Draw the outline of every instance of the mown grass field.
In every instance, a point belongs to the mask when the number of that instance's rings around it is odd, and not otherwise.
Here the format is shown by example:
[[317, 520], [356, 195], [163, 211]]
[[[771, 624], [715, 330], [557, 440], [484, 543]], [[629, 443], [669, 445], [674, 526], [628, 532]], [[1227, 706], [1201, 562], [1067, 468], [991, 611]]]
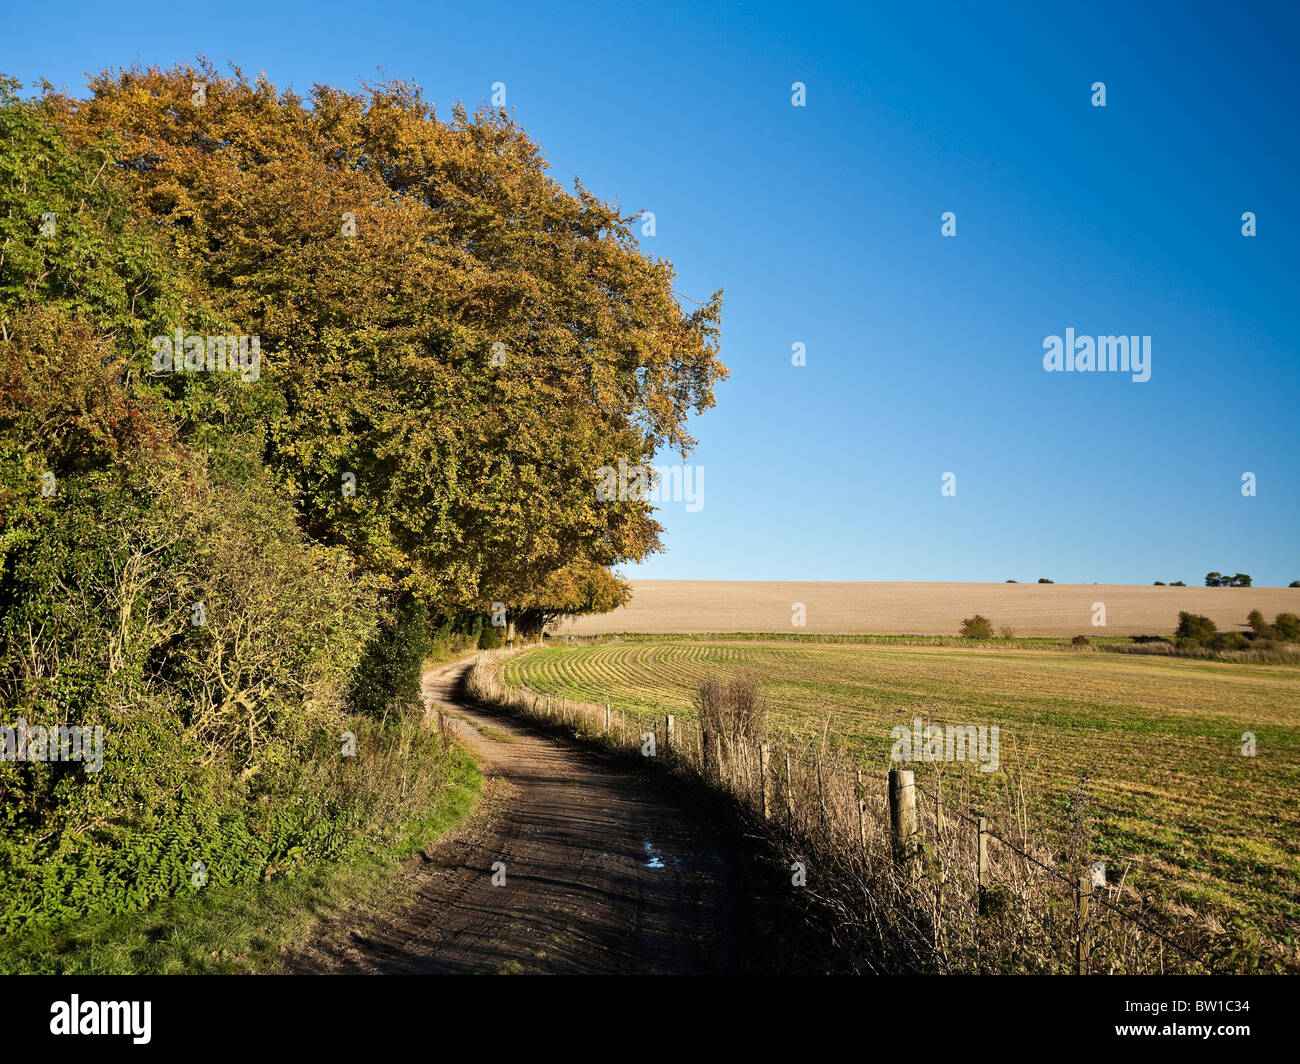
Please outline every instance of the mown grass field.
[[[1097, 827], [1095, 853], [1116, 874], [1127, 865], [1131, 881], [1161, 892], [1168, 901], [1213, 920], [1239, 919], [1287, 940], [1300, 917], [1300, 667], [1122, 655], [1029, 641], [1001, 646], [917, 645], [895, 639], [849, 644], [726, 638], [658, 640], [647, 636], [644, 641], [541, 648], [506, 662], [504, 680], [579, 700], [694, 717], [694, 695], [705, 675], [748, 674], [758, 681], [769, 699], [771, 729], [829, 739], [881, 776], [889, 768], [890, 729], [921, 715], [927, 724], [999, 725], [1002, 772], [983, 776], [969, 764], [944, 766], [943, 771], [969, 774], [972, 787], [997, 786], [996, 777], [1022, 779], [1039, 828], [1050, 835], [1064, 823], [1070, 796], [1085, 775]], [[1242, 735], [1256, 735], [1257, 756], [1242, 756]]]

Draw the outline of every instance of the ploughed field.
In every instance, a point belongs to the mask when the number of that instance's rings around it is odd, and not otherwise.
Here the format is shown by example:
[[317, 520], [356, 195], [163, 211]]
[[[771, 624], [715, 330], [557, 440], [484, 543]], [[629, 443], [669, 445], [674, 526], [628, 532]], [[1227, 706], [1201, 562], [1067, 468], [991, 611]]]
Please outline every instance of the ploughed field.
[[[890, 768], [891, 729], [921, 716], [925, 724], [999, 727], [999, 773], [980, 773], [975, 764], [909, 765], [929, 784], [941, 770], [946, 792], [1001, 818], [997, 830], [1059, 847], [1090, 818], [1096, 825], [1087, 849], [1117, 878], [1127, 870], [1128, 883], [1157, 892], [1164, 903], [1211, 921], [1243, 920], [1274, 939], [1293, 937], [1300, 918], [1300, 664], [1235, 663], [1114, 653], [1040, 641], [965, 646], [949, 640], [841, 643], [747, 638], [667, 639], [643, 636], [620, 642], [538, 648], [503, 663], [503, 679], [535, 691], [618, 708], [695, 718], [695, 695], [704, 677], [745, 675], [757, 681], [769, 703], [769, 734], [836, 747], [878, 779]], [[1256, 756], [1242, 756], [1245, 732], [1255, 735]], [[1026, 814], [1019, 826], [1011, 822], [1018, 799]]]
[[[656, 633], [735, 633], [958, 634], [963, 619], [979, 613], [998, 627], [1011, 626], [1019, 636], [1171, 635], [1176, 627], [1180, 610], [1207, 616], [1223, 631], [1244, 631], [1248, 613], [1255, 608], [1271, 620], [1279, 612], [1300, 613], [1300, 588], [1215, 588], [1086, 584], [842, 582], [674, 581], [633, 580], [634, 596], [628, 605], [605, 614], [580, 617], [557, 626], [559, 634]], [[1098, 602], [1105, 606], [1104, 626], [1093, 624]], [[796, 625], [795, 603], [803, 605], [803, 625]]]

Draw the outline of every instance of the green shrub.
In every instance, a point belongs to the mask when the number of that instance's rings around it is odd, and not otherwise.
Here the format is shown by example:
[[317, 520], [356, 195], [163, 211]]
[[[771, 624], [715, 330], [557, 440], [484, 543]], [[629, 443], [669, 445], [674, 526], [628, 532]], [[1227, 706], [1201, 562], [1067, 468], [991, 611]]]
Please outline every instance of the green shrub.
[[1288, 642], [1300, 641], [1300, 617], [1292, 613], [1280, 613], [1275, 618], [1274, 627], [1277, 637]]
[[987, 640], [993, 638], [994, 632], [992, 623], [986, 618], [978, 614], [972, 617], [964, 619], [961, 625], [961, 635], [966, 638]]
[[1076, 635], [1071, 639], [1071, 644], [1075, 646], [1089, 646], [1091, 642], [1087, 636], [1083, 635]]
[[1187, 641], [1196, 646], [1206, 646], [1217, 633], [1217, 627], [1211, 619], [1201, 615], [1195, 615], [1185, 611], [1179, 611], [1179, 622], [1175, 633], [1179, 641], [1178, 646], [1183, 647], [1183, 641]]
[[496, 649], [502, 645], [504, 640], [502, 628], [488, 624], [481, 625], [478, 642], [478, 648], [482, 650]]
[[421, 679], [425, 661], [433, 649], [433, 640], [429, 633], [427, 608], [420, 600], [408, 595], [400, 599], [392, 614], [371, 638], [355, 676], [351, 696], [352, 705], [358, 712], [379, 718], [396, 705], [421, 703]]
[[1251, 644], [1241, 632], [1222, 632], [1217, 634], [1210, 640], [1209, 645], [1212, 650], [1219, 651], [1232, 651], [1245, 649]]

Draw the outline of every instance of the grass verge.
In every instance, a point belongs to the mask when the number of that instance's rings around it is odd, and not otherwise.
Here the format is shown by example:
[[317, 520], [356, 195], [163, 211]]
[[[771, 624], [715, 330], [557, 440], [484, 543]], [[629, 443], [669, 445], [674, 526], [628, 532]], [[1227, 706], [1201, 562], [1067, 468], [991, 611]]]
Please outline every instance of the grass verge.
[[484, 781], [470, 754], [457, 746], [449, 783], [422, 813], [401, 825], [400, 843], [352, 862], [321, 864], [268, 882], [202, 891], [192, 897], [168, 899], [143, 912], [83, 920], [54, 929], [45, 928], [0, 941], [0, 974], [249, 974], [275, 971], [284, 955], [309, 937], [322, 917], [358, 901], [394, 906], [403, 900], [397, 882], [402, 861], [428, 847], [472, 812]]

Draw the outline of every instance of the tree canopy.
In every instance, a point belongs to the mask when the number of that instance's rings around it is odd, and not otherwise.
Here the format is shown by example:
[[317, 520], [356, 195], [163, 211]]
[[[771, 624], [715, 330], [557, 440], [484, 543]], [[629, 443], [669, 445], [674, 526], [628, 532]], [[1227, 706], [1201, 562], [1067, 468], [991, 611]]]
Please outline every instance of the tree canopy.
[[[383, 84], [352, 94], [317, 85], [309, 99], [199, 66], [106, 72], [93, 78], [88, 100], [50, 92], [23, 99], [18, 82], [0, 75], [0, 701], [6, 721], [102, 728], [107, 757], [95, 774], [50, 761], [0, 759], [0, 932], [86, 913], [130, 911], [184, 887], [200, 854], [215, 885], [256, 882], [289, 868], [407, 838], [396, 816], [428, 813], [408, 779], [447, 783], [446, 747], [421, 729], [420, 674], [433, 645], [452, 651], [498, 602], [527, 635], [559, 616], [618, 606], [629, 589], [609, 568], [657, 550], [661, 530], [645, 497], [597, 499], [600, 467], [644, 462], [665, 446], [689, 452], [688, 418], [714, 402], [720, 295], [683, 311], [670, 264], [642, 255], [622, 210], [550, 179], [540, 150], [506, 113], [457, 109], [441, 122], [411, 85]], [[369, 758], [361, 774], [339, 752], [344, 734]], [[259, 360], [226, 373], [231, 350]]]
[[[662, 446], [689, 451], [688, 417], [713, 405], [713, 384], [726, 374], [716, 355], [720, 292], [686, 312], [678, 304], [672, 265], [640, 254], [628, 216], [578, 185], [572, 194], [550, 178], [542, 152], [508, 114], [486, 109], [439, 120], [414, 85], [384, 82], [354, 94], [315, 85], [308, 99], [204, 65], [106, 72], [91, 79], [88, 101], [52, 95], [48, 101], [73, 142], [109, 160], [135, 215], [150, 225], [185, 278], [186, 297], [175, 327], [259, 336], [262, 355], [259, 416], [268, 464], [294, 498], [310, 536], [348, 548], [363, 565], [441, 608], [486, 610], [494, 599], [520, 606], [561, 569], [639, 560], [661, 546], [650, 503], [634, 498], [597, 503], [592, 486], [599, 466], [647, 461]], [[145, 373], [148, 352], [136, 342], [129, 353]], [[340, 489], [347, 473], [356, 478], [354, 495]]]

